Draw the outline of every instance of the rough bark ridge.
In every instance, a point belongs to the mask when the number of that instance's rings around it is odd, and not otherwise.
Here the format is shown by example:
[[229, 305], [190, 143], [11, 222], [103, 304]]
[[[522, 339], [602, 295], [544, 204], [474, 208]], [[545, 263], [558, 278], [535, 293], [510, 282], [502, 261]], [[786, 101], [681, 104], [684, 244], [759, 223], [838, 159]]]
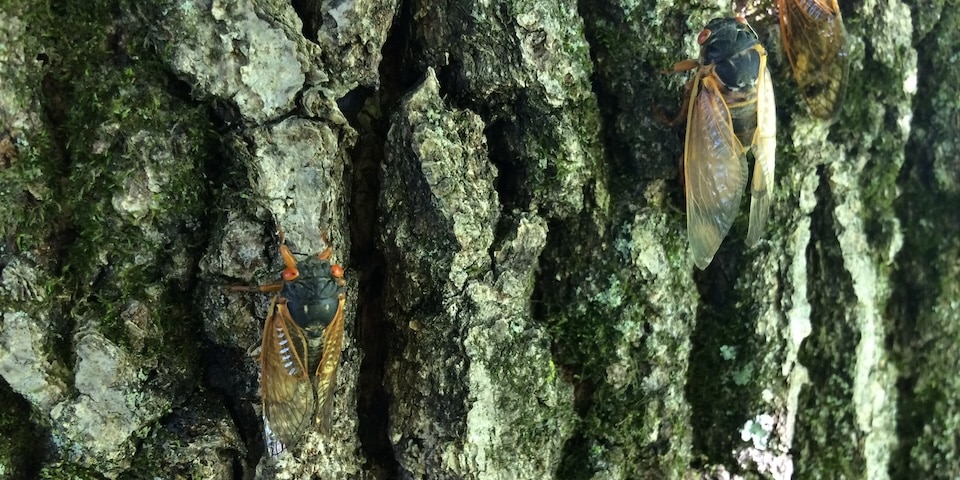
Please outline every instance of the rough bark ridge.
[[[694, 37], [710, 18], [732, 14], [732, 6], [669, 2], [535, 0], [500, 2], [203, 0], [0, 2], [0, 478], [731, 478], [955, 478], [960, 476], [960, 305], [960, 73], [954, 62], [960, 39], [960, 3], [944, 0], [919, 5], [880, 0], [841, 5], [851, 44], [850, 82], [842, 113], [832, 125], [810, 118], [780, 52], [775, 18], [756, 5], [754, 23], [770, 53], [778, 106], [778, 162], [771, 225], [757, 249], [745, 249], [746, 222], [737, 222], [708, 270], [697, 273], [689, 257], [677, 167], [683, 135], [655, 121], [652, 105], [678, 105], [683, 77], [657, 73], [696, 53]], [[295, 251], [306, 255], [332, 245], [349, 281], [346, 335], [335, 400], [332, 436], [309, 433], [293, 451], [265, 457], [255, 351], [269, 296], [227, 293], [223, 286], [276, 281], [278, 225]]]

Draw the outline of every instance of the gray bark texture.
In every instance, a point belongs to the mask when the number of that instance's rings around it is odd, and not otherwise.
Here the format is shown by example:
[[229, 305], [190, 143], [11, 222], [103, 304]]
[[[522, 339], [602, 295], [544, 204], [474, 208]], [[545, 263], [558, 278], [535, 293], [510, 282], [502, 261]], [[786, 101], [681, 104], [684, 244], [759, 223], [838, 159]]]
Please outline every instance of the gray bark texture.
[[[268, 478], [291, 479], [722, 479], [735, 478], [960, 479], [960, 5], [957, 0], [841, 2], [852, 61], [845, 104], [834, 123], [813, 119], [799, 96], [781, 47], [773, 2], [748, 5], [751, 20], [768, 50], [777, 102], [778, 160], [770, 223], [759, 246], [745, 248], [746, 214], [735, 223], [709, 268], [699, 272], [688, 253], [683, 188], [677, 177], [684, 133], [657, 121], [653, 106], [679, 109], [685, 76], [663, 74], [674, 62], [697, 55], [696, 35], [711, 18], [733, 15], [734, 5], [681, 1], [167, 0], [0, 1], [0, 479]], [[271, 294], [231, 292], [225, 287], [278, 282], [280, 227], [294, 253], [311, 254], [329, 248], [346, 273], [345, 333], [329, 434], [311, 428], [297, 445], [274, 457], [265, 450], [257, 353]]]

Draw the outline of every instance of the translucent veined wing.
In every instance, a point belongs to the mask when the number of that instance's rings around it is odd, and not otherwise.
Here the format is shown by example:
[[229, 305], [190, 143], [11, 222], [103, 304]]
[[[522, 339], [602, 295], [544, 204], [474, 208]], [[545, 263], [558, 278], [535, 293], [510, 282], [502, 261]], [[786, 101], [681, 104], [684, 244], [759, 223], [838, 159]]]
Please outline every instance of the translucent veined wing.
[[344, 318], [345, 296], [340, 293], [338, 308], [333, 320], [325, 327], [322, 336], [322, 355], [316, 373], [316, 385], [318, 404], [317, 413], [321, 433], [330, 433], [331, 413], [333, 402], [333, 393], [336, 388], [336, 379], [344, 333]]
[[720, 91], [720, 85], [711, 67], [700, 67], [694, 78], [689, 105], [684, 154], [684, 172], [689, 240], [697, 268], [704, 269], [709, 264], [729, 230], [738, 211], [747, 177], [747, 169], [744, 149], [734, 132], [729, 110]]
[[290, 448], [295, 445], [311, 422], [315, 409], [315, 402], [308, 371], [307, 344], [303, 331], [292, 319], [283, 298], [277, 294], [271, 303], [270, 312], [264, 326], [261, 350], [261, 374], [260, 385], [267, 444], [271, 454], [278, 454], [286, 448]]
[[834, 117], [842, 104], [849, 67], [846, 37], [837, 0], [778, 0], [780, 15], [780, 25], [783, 44], [801, 93], [814, 116], [825, 120]]
[[748, 235], [746, 241], [747, 246], [753, 246], [759, 241], [768, 218], [774, 183], [776, 139], [776, 116], [774, 95], [770, 73], [766, 68], [766, 57], [764, 53], [761, 58], [757, 89], [757, 127], [752, 148], [755, 159], [755, 163], [751, 185], [751, 198]]

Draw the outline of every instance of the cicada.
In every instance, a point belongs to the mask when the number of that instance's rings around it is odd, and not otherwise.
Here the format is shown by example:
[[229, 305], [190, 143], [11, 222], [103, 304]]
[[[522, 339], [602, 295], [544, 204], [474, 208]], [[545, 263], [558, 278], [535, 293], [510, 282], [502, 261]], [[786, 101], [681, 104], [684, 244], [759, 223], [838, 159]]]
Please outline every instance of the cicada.
[[780, 30], [785, 52], [790, 63], [801, 94], [814, 116], [823, 119], [830, 119], [838, 113], [844, 96], [849, 67], [846, 36], [837, 0], [778, 0]]
[[745, 186], [748, 180], [746, 153], [752, 148], [755, 161], [751, 186], [751, 200], [747, 244], [752, 246], [759, 240], [768, 217], [775, 163], [776, 133], [775, 103], [770, 74], [767, 69], [767, 54], [753, 29], [741, 18], [724, 18], [711, 20], [698, 36], [701, 51], [699, 60], [685, 60], [674, 65], [675, 72], [697, 69], [686, 87], [682, 114], [686, 112], [686, 126], [683, 165], [689, 239], [696, 267], [703, 269], [709, 265], [737, 215]]
[[260, 387], [267, 445], [270, 454], [279, 454], [283, 449], [294, 447], [311, 425], [316, 425], [321, 433], [329, 433], [333, 395], [344, 333], [344, 315], [345, 301], [343, 268], [329, 260], [333, 252], [331, 247], [298, 263], [293, 253], [285, 243], [281, 232], [280, 253], [285, 266], [279, 282], [255, 287], [231, 287], [235, 291], [251, 291], [275, 293], [270, 303], [264, 326], [260, 351]]

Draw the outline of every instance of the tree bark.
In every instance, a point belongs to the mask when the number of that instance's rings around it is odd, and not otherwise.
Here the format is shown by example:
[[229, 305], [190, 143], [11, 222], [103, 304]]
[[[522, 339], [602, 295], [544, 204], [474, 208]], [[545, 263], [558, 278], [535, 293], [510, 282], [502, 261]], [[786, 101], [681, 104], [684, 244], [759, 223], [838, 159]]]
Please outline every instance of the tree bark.
[[[653, 107], [679, 108], [684, 76], [662, 74], [676, 61], [697, 56], [696, 35], [711, 18], [732, 15], [733, 6], [664, 2], [530, 0], [510, 2], [359, 0], [350, 2], [69, 0], [55, 4], [0, 2], [0, 478], [593, 478], [955, 478], [960, 476], [960, 305], [960, 71], [954, 65], [960, 38], [960, 5], [954, 0], [917, 4], [877, 1], [842, 5], [852, 61], [845, 103], [833, 123], [812, 118], [799, 95], [781, 47], [775, 14], [760, 6], [749, 17], [770, 55], [778, 117], [776, 191], [764, 240], [745, 248], [746, 220], [737, 220], [708, 269], [697, 271], [688, 252], [682, 185], [677, 179], [684, 132], [658, 122]], [[330, 435], [311, 429], [295, 447], [273, 457], [265, 449], [256, 350], [271, 296], [230, 292], [226, 286], [277, 282], [280, 228], [295, 253], [312, 254], [329, 246], [346, 272], [346, 323]]]

